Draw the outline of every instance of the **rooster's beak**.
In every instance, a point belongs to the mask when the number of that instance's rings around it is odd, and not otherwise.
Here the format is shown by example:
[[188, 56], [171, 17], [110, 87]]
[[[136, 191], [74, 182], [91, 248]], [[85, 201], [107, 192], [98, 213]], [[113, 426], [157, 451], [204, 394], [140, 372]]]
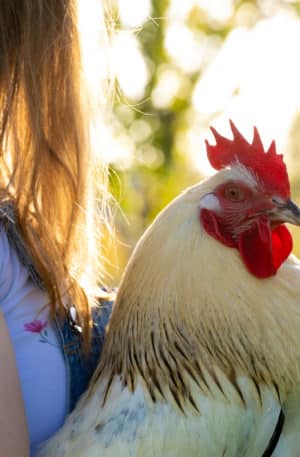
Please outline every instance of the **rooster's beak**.
[[300, 210], [298, 206], [290, 200], [285, 201], [287, 202], [273, 200], [275, 206], [270, 212], [269, 214], [271, 222], [288, 223], [295, 225], [300, 225]]

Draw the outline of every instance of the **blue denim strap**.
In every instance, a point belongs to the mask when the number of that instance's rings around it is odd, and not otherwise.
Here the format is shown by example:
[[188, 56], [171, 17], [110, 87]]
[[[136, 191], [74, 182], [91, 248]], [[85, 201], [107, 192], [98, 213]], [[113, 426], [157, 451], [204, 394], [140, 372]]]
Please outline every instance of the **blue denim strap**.
[[72, 411], [78, 399], [86, 389], [98, 363], [104, 340], [105, 334], [105, 329], [110, 317], [112, 309], [113, 301], [107, 300], [100, 300], [98, 307], [94, 308], [93, 315], [93, 324], [90, 348], [89, 354], [85, 355], [83, 351], [82, 342], [82, 333], [70, 322], [70, 318], [68, 315], [61, 323], [57, 317], [56, 321], [59, 335], [67, 366], [69, 382], [69, 395], [67, 409], [68, 413]]

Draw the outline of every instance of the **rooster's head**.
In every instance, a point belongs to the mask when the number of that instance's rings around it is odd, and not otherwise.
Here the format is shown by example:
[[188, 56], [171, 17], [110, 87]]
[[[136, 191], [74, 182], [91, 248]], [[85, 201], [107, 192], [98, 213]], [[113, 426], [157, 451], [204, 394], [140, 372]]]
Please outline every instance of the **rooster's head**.
[[252, 274], [260, 278], [273, 276], [292, 250], [292, 239], [288, 229], [282, 224], [286, 222], [300, 225], [300, 210], [290, 199], [290, 186], [287, 171], [282, 156], [277, 154], [274, 141], [266, 152], [264, 149], [258, 131], [254, 127], [254, 135], [252, 143], [248, 143], [231, 121], [231, 127], [233, 134], [233, 141], [222, 136], [213, 128], [211, 129], [217, 142], [214, 146], [206, 142], [208, 158], [212, 166], [218, 170], [230, 170], [228, 177], [224, 179], [213, 189], [200, 199], [200, 218], [203, 226], [207, 233], [225, 245], [238, 250], [245, 265]]

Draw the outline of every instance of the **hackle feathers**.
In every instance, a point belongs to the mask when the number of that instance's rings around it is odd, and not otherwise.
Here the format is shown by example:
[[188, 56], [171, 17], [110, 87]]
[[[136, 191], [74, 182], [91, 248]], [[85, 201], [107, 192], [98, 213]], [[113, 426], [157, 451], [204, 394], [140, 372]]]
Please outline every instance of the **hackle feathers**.
[[[141, 239], [130, 261], [121, 284], [110, 325], [100, 365], [94, 381], [104, 376], [108, 381], [104, 404], [109, 396], [110, 384], [117, 374], [131, 390], [133, 391], [140, 380], [153, 401], [169, 399], [183, 412], [188, 406], [197, 411], [201, 407], [192, 395], [191, 385], [196, 384], [199, 390], [208, 394], [213, 386], [226, 396], [217, 373], [224, 372], [241, 403], [245, 402], [236, 381], [239, 376], [247, 376], [252, 379], [259, 399], [260, 385], [265, 384], [273, 388], [277, 395], [285, 395], [300, 379], [299, 341], [300, 315], [298, 300], [300, 289], [298, 278], [300, 268], [290, 259], [274, 278], [262, 281], [250, 275], [243, 266], [236, 250], [219, 245], [199, 227], [198, 208], [201, 197], [209, 192], [221, 181], [236, 175], [237, 169], [220, 171], [220, 173], [205, 182], [190, 188], [167, 207]], [[289, 351], [284, 350], [288, 343]]]

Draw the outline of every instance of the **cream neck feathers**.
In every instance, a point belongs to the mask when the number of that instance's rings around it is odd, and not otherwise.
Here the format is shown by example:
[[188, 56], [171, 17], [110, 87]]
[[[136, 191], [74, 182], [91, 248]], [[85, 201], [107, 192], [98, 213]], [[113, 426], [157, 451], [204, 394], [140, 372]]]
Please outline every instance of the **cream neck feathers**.
[[114, 376], [121, 375], [122, 380], [131, 390], [135, 389], [137, 381], [141, 380], [153, 399], [170, 396], [182, 410], [187, 401], [196, 407], [190, 393], [190, 382], [196, 383], [202, 391], [206, 389], [208, 377], [218, 386], [218, 370], [222, 371], [238, 392], [237, 376], [250, 376], [259, 394], [259, 385], [265, 383], [275, 388], [279, 395], [285, 395], [300, 379], [300, 264], [291, 257], [272, 278], [261, 280], [250, 275], [243, 265], [238, 252], [219, 243], [202, 230], [198, 216], [199, 207], [196, 202], [211, 189], [204, 183], [188, 190], [166, 208], [142, 237], [129, 263], [123, 278], [111, 320], [100, 366], [96, 376], [107, 379], [107, 395]]

